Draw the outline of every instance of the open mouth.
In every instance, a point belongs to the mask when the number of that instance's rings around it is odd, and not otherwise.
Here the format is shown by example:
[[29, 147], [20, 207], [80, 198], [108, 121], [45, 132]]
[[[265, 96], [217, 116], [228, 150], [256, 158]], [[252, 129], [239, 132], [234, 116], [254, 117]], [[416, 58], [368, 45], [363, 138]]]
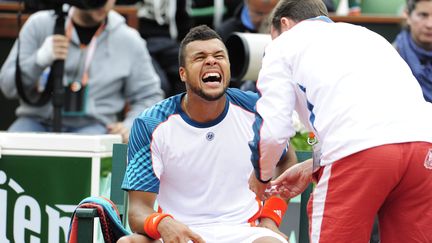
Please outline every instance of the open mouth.
[[215, 72], [208, 72], [210, 73], [205, 73], [202, 78], [202, 80], [204, 83], [211, 82], [221, 82], [222, 79], [220, 74]]

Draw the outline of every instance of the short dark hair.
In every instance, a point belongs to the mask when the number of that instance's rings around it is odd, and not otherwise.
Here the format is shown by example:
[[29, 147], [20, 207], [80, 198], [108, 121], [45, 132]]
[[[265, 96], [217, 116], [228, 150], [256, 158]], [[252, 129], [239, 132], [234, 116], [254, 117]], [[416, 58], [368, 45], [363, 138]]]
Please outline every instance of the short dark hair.
[[426, 1], [431, 1], [429, 0], [407, 0], [406, 2], [406, 6], [408, 14], [411, 14], [414, 9], [415, 9], [418, 2], [424, 1], [428, 2]]
[[281, 26], [280, 21], [282, 17], [288, 18], [296, 22], [300, 22], [300, 21], [319, 16], [328, 16], [328, 12], [323, 0], [280, 0], [273, 10], [271, 17], [271, 23], [274, 28], [280, 32], [281, 30]]
[[219, 34], [215, 31], [206, 25], [198, 25], [198, 26], [191, 28], [189, 31], [183, 39], [180, 44], [179, 54], [178, 56], [179, 66], [184, 67], [185, 63], [185, 49], [186, 47], [190, 42], [202, 40], [219, 39], [223, 44], [223, 41]]

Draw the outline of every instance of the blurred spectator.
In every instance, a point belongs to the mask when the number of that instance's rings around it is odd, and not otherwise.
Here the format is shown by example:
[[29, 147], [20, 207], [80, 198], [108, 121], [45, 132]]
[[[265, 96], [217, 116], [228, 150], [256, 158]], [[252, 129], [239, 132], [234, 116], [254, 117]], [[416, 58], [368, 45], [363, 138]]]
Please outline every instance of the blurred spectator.
[[[74, 7], [70, 8], [66, 20], [65, 35], [53, 35], [56, 16], [53, 10], [39, 11], [30, 16], [23, 27], [19, 35], [20, 47], [19, 53], [22, 82], [30, 97], [40, 96], [40, 89], [44, 89], [45, 78], [54, 60], [65, 60], [63, 83], [65, 88], [65, 103], [62, 110], [62, 132], [69, 132], [91, 134], [102, 134], [106, 133], [121, 134], [124, 142], [128, 142], [129, 130], [135, 117], [143, 108], [148, 107], [163, 98], [163, 94], [160, 88], [160, 81], [152, 65], [150, 56], [143, 40], [135, 30], [127, 26], [123, 17], [111, 9], [116, 0], [108, 0], [103, 6], [90, 10], [85, 10]], [[7, 130], [16, 132], [25, 131], [48, 132], [52, 131], [53, 108], [49, 102], [42, 106], [35, 106], [27, 104], [21, 98], [20, 105], [15, 112], [18, 118]], [[2, 68], [0, 74], [0, 80], [1, 90], [7, 98], [18, 98], [15, 80], [17, 46], [16, 42]], [[128, 110], [123, 121], [119, 121], [119, 117], [127, 102]]]
[[233, 16], [236, 10], [239, 5], [244, 0], [191, 0], [191, 5], [190, 10], [193, 21], [193, 25], [195, 26], [199, 25], [204, 24], [214, 29], [218, 28], [223, 21]]
[[276, 4], [277, 4], [278, 0], [244, 0], [244, 2], [239, 5], [234, 15], [230, 18], [223, 22], [216, 30], [225, 42], [228, 38], [233, 32], [265, 33], [269, 33], [268, 24], [267, 18], [270, 13]]
[[162, 88], [165, 92], [165, 96], [168, 97], [185, 91], [184, 83], [180, 79], [178, 72], [178, 62], [179, 40], [183, 38], [192, 25], [191, 19], [187, 11], [187, 0], [118, 0], [116, 4], [136, 4], [138, 9], [139, 25], [139, 31], [141, 36], [146, 40], [148, 49], [152, 57], [154, 66], [161, 79]]
[[[271, 12], [276, 4], [277, 4], [278, 0], [245, 0], [239, 4], [232, 17], [229, 18], [223, 22], [220, 26], [215, 29], [219, 33], [225, 42], [233, 32], [265, 33], [269, 33], [269, 28], [268, 17]], [[334, 5], [332, 0], [324, 0], [326, 6], [329, 11], [334, 11]]]
[[323, 0], [328, 11], [329, 12], [334, 12], [336, 11], [335, 6], [333, 0]]
[[410, 67], [414, 75], [420, 84], [422, 88], [424, 98], [429, 102], [432, 102], [432, 0], [407, 0], [407, 7], [405, 12], [407, 24], [406, 28], [401, 31], [396, 38], [394, 43], [393, 43], [397, 50]]

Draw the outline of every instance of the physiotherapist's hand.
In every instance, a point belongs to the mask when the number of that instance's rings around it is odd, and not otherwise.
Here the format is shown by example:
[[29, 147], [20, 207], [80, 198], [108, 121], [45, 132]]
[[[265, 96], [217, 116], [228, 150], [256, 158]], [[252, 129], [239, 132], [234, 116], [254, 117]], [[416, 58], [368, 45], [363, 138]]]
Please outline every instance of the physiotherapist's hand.
[[268, 228], [269, 229], [279, 234], [283, 237], [288, 241], [288, 236], [281, 232], [276, 224], [272, 219], [268, 218], [260, 218], [260, 224], [259, 222], [258, 227]]
[[201, 236], [192, 231], [189, 227], [182, 223], [170, 217], [164, 217], [160, 222], [158, 226], [158, 230], [164, 243], [187, 243], [191, 241], [195, 243], [205, 243]]
[[309, 160], [304, 161], [293, 166], [288, 169], [277, 178], [270, 184], [275, 187], [274, 194], [278, 194], [282, 197], [286, 199], [292, 198], [302, 193], [312, 181], [312, 159], [307, 159]]
[[36, 62], [39, 66], [44, 67], [50, 66], [55, 60], [66, 60], [68, 53], [69, 41], [67, 37], [63, 35], [53, 35], [48, 37], [47, 37], [42, 45], [38, 50], [36, 54]]
[[249, 181], [249, 187], [251, 191], [253, 191], [260, 200], [266, 200], [267, 198], [267, 194], [266, 196], [265, 191], [269, 186], [270, 188], [270, 183], [263, 183], [256, 178], [254, 171], [253, 171], [250, 176]]
[[123, 123], [119, 122], [115, 123], [114, 123], [107, 125], [108, 133], [111, 134], [118, 134], [122, 136], [122, 142], [124, 143], [128, 143], [130, 131]]

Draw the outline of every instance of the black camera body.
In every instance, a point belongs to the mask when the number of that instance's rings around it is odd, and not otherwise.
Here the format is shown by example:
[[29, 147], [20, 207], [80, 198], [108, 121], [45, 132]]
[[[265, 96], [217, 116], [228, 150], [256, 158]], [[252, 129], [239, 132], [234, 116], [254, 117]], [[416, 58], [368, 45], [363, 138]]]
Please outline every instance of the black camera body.
[[96, 9], [101, 7], [104, 6], [107, 1], [108, 0], [24, 0], [25, 9], [32, 12], [35, 11], [47, 9], [56, 9], [60, 8], [63, 4], [66, 4], [74, 6], [81, 9]]

